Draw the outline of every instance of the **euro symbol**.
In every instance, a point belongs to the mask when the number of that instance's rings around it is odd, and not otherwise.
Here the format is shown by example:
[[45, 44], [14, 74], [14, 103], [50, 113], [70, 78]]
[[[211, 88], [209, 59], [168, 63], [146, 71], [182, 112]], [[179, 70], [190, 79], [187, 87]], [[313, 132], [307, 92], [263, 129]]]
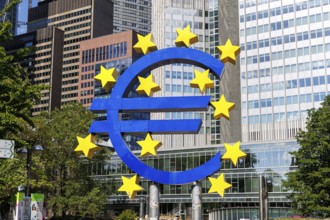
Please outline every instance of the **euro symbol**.
[[150, 53], [144, 56], [132, 64], [123, 74], [118, 80], [112, 91], [109, 99], [95, 99], [92, 104], [90, 110], [94, 112], [107, 112], [107, 119], [103, 121], [94, 121], [91, 126], [89, 132], [92, 133], [104, 133], [108, 134], [117, 154], [126, 165], [132, 170], [141, 176], [152, 181], [164, 184], [171, 184], [176, 185], [181, 184], [185, 184], [200, 180], [213, 174], [221, 168], [221, 157], [219, 152], [208, 161], [200, 166], [186, 171], [180, 171], [170, 172], [156, 169], [147, 165], [141, 161], [131, 152], [122, 136], [123, 133], [148, 133], [159, 134], [198, 133], [202, 123], [202, 119], [166, 120], [119, 120], [119, 113], [124, 111], [145, 112], [156, 112], [207, 111], [211, 96], [206, 96], [141, 98], [125, 98], [137, 79], [137, 76], [142, 76], [154, 69], [161, 66], [173, 63], [182, 63], [191, 64], [206, 69], [210, 69], [213, 74], [220, 79], [222, 74], [223, 65], [220, 61], [206, 53], [201, 51], [189, 48], [167, 48]]

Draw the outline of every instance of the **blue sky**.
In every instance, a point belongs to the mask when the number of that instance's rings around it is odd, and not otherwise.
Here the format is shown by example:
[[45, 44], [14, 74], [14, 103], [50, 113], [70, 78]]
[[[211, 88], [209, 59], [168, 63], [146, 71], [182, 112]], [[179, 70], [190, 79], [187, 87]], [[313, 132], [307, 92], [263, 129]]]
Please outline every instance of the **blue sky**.
[[[26, 24], [28, 16], [28, 4], [29, 0], [22, 0], [22, 2], [16, 7], [18, 7], [17, 20], [18, 27], [17, 30], [17, 35], [23, 34], [27, 32], [27, 28]], [[32, 7], [36, 7], [38, 2], [38, 0], [32, 0]]]

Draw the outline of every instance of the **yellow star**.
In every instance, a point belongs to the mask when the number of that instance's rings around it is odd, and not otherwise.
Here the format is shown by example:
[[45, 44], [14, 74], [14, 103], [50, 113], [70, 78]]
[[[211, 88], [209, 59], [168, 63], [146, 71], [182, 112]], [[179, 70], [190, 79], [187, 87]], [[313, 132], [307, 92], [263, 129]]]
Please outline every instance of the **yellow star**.
[[132, 176], [134, 177], [129, 178], [122, 176], [121, 176], [123, 183], [123, 185], [117, 190], [120, 192], [126, 192], [129, 198], [132, 199], [135, 197], [137, 191], [141, 191], [144, 190], [141, 186], [136, 183], [139, 182], [139, 179], [137, 175]]
[[215, 108], [214, 117], [215, 119], [219, 119], [220, 117], [224, 117], [229, 120], [229, 111], [230, 111], [235, 107], [235, 103], [227, 102], [224, 96], [225, 95], [222, 95], [219, 101], [215, 102], [211, 102], [211, 105]]
[[117, 72], [116, 68], [107, 69], [102, 66], [101, 67], [101, 73], [94, 77], [96, 80], [101, 81], [103, 89], [104, 88], [107, 92], [116, 82], [116, 80], [118, 76], [118, 72]]
[[154, 78], [152, 74], [149, 75], [149, 76], [145, 78], [138, 76], [138, 77], [140, 84], [136, 90], [139, 94], [145, 94], [149, 96], [152, 96], [154, 92], [160, 91], [161, 90], [159, 86], [159, 85], [154, 82]]
[[178, 36], [175, 42], [176, 46], [184, 46], [189, 47], [191, 43], [192, 44], [198, 42], [198, 36], [190, 31], [190, 26], [189, 24], [186, 28], [182, 29], [177, 28], [176, 30], [178, 35]]
[[214, 82], [208, 77], [209, 73], [209, 69], [207, 69], [207, 70], [203, 72], [199, 72], [198, 70], [194, 70], [195, 76], [195, 78], [190, 82], [190, 86], [194, 88], [199, 88], [202, 94], [203, 92], [204, 94], [205, 89], [212, 88], [214, 88]]
[[151, 136], [149, 132], [144, 140], [142, 141], [137, 141], [137, 142], [141, 147], [141, 155], [142, 157], [150, 155], [157, 157], [157, 153], [156, 150], [163, 144], [159, 141], [154, 141]]
[[238, 46], [232, 45], [232, 43], [230, 39], [228, 39], [225, 45], [221, 46], [220, 46], [215, 47], [217, 48], [220, 54], [221, 51], [221, 56], [220, 60], [224, 63], [228, 62], [228, 61], [234, 64], [235, 64], [236, 60], [236, 56], [240, 53], [240, 47]]
[[224, 143], [225, 149], [226, 147], [226, 152], [222, 157], [222, 159], [227, 160], [231, 160], [234, 165], [235, 166], [236, 166], [238, 159], [241, 158], [245, 157], [247, 155], [242, 151], [240, 149], [240, 141], [238, 141], [232, 146], [226, 143]]
[[86, 138], [82, 138], [77, 136], [78, 143], [79, 143], [77, 147], [76, 147], [74, 151], [82, 151], [87, 158], [92, 159], [94, 153], [97, 151], [101, 150], [102, 149], [95, 144], [94, 145], [95, 140], [95, 136], [92, 136], [90, 133]]
[[136, 52], [146, 54], [153, 51], [157, 50], [157, 46], [152, 42], [152, 35], [150, 32], [148, 35], [144, 36], [137, 34], [138, 38], [138, 42], [132, 47], [134, 48]]
[[232, 186], [232, 185], [226, 182], [225, 182], [224, 178], [224, 174], [222, 173], [218, 178], [214, 178], [210, 177], [208, 178], [211, 183], [211, 187], [208, 192], [209, 193], [216, 192], [222, 197], [224, 197], [224, 191]]

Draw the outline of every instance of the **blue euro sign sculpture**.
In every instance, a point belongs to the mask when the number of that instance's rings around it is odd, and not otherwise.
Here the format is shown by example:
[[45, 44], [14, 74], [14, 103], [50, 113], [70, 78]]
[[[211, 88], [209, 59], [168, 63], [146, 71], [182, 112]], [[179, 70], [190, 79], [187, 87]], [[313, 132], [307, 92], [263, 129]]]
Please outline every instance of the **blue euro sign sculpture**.
[[89, 132], [92, 133], [104, 133], [108, 134], [115, 149], [118, 155], [125, 164], [132, 170], [141, 176], [152, 181], [164, 184], [185, 184], [200, 180], [210, 176], [221, 168], [221, 157], [219, 152], [212, 158], [201, 166], [185, 171], [170, 172], [156, 169], [147, 165], [141, 161], [131, 152], [122, 136], [122, 133], [154, 133], [159, 134], [198, 133], [202, 123], [201, 119], [167, 120], [128, 120], [123, 121], [119, 119], [119, 112], [123, 111], [144, 112], [154, 112], [207, 111], [211, 96], [173, 97], [149, 98], [124, 98], [128, 93], [136, 81], [138, 76], [142, 76], [154, 69], [161, 66], [173, 63], [183, 63], [195, 65], [205, 69], [209, 69], [216, 77], [221, 78], [224, 65], [220, 61], [206, 53], [201, 51], [188, 48], [169, 48], [160, 50], [147, 54], [132, 64], [123, 74], [118, 80], [112, 91], [111, 95], [109, 99], [95, 99], [92, 104], [90, 110], [94, 112], [107, 112], [107, 119], [103, 121], [94, 121], [91, 126]]

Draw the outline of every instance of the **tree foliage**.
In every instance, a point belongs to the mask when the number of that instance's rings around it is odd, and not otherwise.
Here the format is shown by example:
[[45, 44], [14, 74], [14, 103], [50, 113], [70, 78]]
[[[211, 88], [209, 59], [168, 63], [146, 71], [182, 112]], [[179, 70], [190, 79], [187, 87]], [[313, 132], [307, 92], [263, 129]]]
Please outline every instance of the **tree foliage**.
[[125, 210], [118, 216], [117, 220], [134, 220], [138, 217], [135, 211], [134, 213], [134, 210], [128, 209], [126, 210]]
[[103, 210], [103, 205], [105, 196], [98, 187], [96, 182], [90, 178], [87, 168], [89, 161], [80, 157], [81, 153], [73, 152], [78, 144], [76, 136], [85, 137], [94, 115], [84, 109], [82, 105], [78, 104], [66, 105], [62, 110], [56, 110], [49, 115], [49, 117], [45, 116], [46, 126], [41, 126], [38, 132], [41, 135], [42, 145], [45, 146], [46, 151], [43, 156], [43, 160], [48, 162], [44, 165], [48, 180], [51, 184], [51, 187], [43, 189], [47, 194], [47, 200], [48, 206], [56, 215], [65, 216], [66, 214], [77, 215], [90, 215], [94, 216]]
[[[33, 105], [40, 97], [41, 86], [31, 84], [28, 72], [20, 65], [20, 61], [24, 59], [29, 53], [29, 50], [25, 48], [10, 55], [8, 55], [5, 49], [2, 45], [12, 37], [10, 32], [12, 25], [9, 21], [2, 21], [0, 24], [0, 139], [14, 139], [16, 146], [24, 146], [29, 144], [25, 140], [21, 138], [19, 134], [27, 127], [34, 127], [31, 118], [31, 108]], [[20, 184], [25, 181], [25, 165], [19, 157], [11, 160], [0, 159], [0, 202], [9, 198], [13, 193], [17, 191], [17, 183]], [[17, 0], [11, 0], [0, 13], [1, 18], [7, 11], [9, 11], [21, 1]], [[7, 175], [14, 173], [18, 175]]]
[[298, 151], [292, 153], [296, 159], [297, 170], [288, 174], [288, 179], [284, 182], [284, 186], [293, 191], [290, 197], [292, 200], [296, 210], [304, 216], [315, 215], [329, 217], [330, 215], [330, 135], [330, 96], [328, 96], [318, 109], [309, 110], [307, 120], [306, 131], [300, 131], [296, 138], [301, 147]]
[[[36, 100], [40, 99], [40, 92], [42, 87], [38, 85], [34, 85], [30, 82], [27, 71], [20, 65], [19, 61], [24, 59], [29, 54], [29, 50], [25, 48], [20, 50], [16, 53], [8, 55], [4, 47], [0, 45], [0, 138], [6, 138], [9, 133], [17, 134], [25, 123], [32, 125], [31, 118], [31, 108]], [[7, 41], [11, 38], [10, 30], [12, 26], [8, 20], [4, 22], [0, 22], [0, 42], [3, 43]], [[17, 0], [12, 0], [0, 13], [0, 17], [8, 10], [14, 7], [19, 1]], [[18, 137], [17, 142], [21, 141]]]
[[[85, 159], [80, 152], [73, 152], [78, 144], [76, 136], [84, 137], [87, 136], [87, 132], [93, 118], [94, 114], [85, 110], [82, 105], [78, 104], [65, 105], [62, 110], [56, 110], [50, 113], [44, 113], [33, 118], [34, 129], [28, 126], [20, 133], [20, 137], [30, 144], [27, 148], [39, 143], [44, 149], [43, 153], [32, 157], [32, 169], [30, 183], [31, 192], [40, 192], [45, 194], [46, 205], [49, 212], [64, 219], [66, 215], [79, 216], [90, 216], [95, 217], [98, 213], [103, 212], [103, 206], [106, 194], [102, 185], [90, 178], [91, 171], [87, 169], [96, 159], [92, 161]], [[0, 198], [8, 198], [16, 192], [18, 185], [26, 185], [26, 169], [25, 171], [26, 158], [19, 158], [18, 156], [13, 159], [5, 161], [3, 169], [0, 169]], [[106, 156], [98, 155], [99, 160], [103, 160]]]
[[[47, 207], [56, 215], [63, 216], [68, 214], [85, 216], [89, 215], [95, 217], [97, 213], [103, 210], [105, 195], [97, 183], [90, 178], [86, 167], [91, 162], [80, 158], [80, 154], [73, 151], [78, 144], [76, 136], [85, 137], [94, 115], [86, 110], [79, 104], [68, 105], [51, 113], [44, 113], [36, 117], [31, 117], [31, 111], [33, 104], [40, 99], [40, 92], [45, 86], [34, 85], [30, 82], [28, 71], [20, 65], [30, 53], [29, 49], [24, 48], [9, 56], [2, 45], [11, 38], [10, 30], [12, 26], [9, 21], [0, 22], [0, 139], [15, 139], [15, 147], [24, 147], [30, 150], [37, 144], [44, 146], [44, 152], [40, 155], [33, 155], [32, 160], [30, 184], [31, 192], [40, 192], [45, 194]], [[27, 157], [15, 155], [14, 159], [0, 159], [0, 202], [9, 201], [10, 196], [16, 194], [18, 185], [26, 185], [27, 181], [26, 163]], [[11, 0], [9, 4], [0, 12], [0, 16], [15, 6], [21, 0]]]

